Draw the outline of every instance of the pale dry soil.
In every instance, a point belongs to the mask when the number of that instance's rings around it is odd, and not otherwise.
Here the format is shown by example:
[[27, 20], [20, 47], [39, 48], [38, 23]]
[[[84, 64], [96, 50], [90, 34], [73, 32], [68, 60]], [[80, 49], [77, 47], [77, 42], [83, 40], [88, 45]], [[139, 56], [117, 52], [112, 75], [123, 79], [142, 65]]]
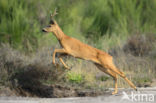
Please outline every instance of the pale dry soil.
[[[0, 99], [0, 103], [156, 103], [156, 87], [149, 87], [147, 88], [139, 88], [138, 91], [135, 91], [131, 89], [125, 89], [121, 88], [119, 89], [119, 93], [115, 95], [111, 95], [111, 93], [113, 89], [112, 88], [108, 88], [110, 89], [104, 92], [106, 93], [102, 95], [101, 96], [89, 97], [75, 97], [59, 98], [36, 98], [38, 97], [34, 98], [26, 97], [8, 96], [1, 96]], [[135, 94], [139, 94], [141, 95], [143, 94], [147, 95], [147, 102], [145, 98], [144, 97], [143, 101], [138, 101], [137, 96], [133, 101], [131, 100], [132, 101], [125, 99], [123, 99], [124, 94], [123, 93], [123, 92], [127, 94], [128, 96], [132, 95], [132, 91], [134, 95]], [[149, 99], [151, 99], [150, 95], [154, 96], [154, 101], [149, 101]]]

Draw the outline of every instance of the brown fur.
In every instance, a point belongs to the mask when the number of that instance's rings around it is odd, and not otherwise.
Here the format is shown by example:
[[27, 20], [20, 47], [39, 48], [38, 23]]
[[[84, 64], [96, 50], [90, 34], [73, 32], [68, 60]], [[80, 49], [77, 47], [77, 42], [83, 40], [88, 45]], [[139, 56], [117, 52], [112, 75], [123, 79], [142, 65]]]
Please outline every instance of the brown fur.
[[[112, 56], [111, 56], [108, 54], [107, 53], [95, 48], [83, 43], [80, 41], [74, 38], [68, 36], [63, 33], [63, 32], [57, 23], [53, 19], [53, 23], [48, 26], [49, 27], [43, 28], [43, 31], [48, 32], [53, 32], [54, 36], [55, 35], [59, 42], [62, 47], [62, 49], [55, 49], [53, 55], [53, 64], [55, 64], [55, 54], [58, 53], [70, 55], [74, 57], [79, 58], [86, 60], [90, 60], [90, 61], [94, 62], [97, 67], [98, 68], [102, 71], [111, 76], [112, 76], [115, 82], [115, 91], [111, 94], [116, 94], [118, 92], [117, 89], [117, 81], [118, 75], [125, 79], [132, 88], [136, 89], [135, 85], [125, 76], [123, 72], [122, 72], [114, 65]], [[65, 67], [66, 68], [68, 69], [68, 66], [64, 63], [62, 58], [60, 56], [59, 58], [60, 60]]]

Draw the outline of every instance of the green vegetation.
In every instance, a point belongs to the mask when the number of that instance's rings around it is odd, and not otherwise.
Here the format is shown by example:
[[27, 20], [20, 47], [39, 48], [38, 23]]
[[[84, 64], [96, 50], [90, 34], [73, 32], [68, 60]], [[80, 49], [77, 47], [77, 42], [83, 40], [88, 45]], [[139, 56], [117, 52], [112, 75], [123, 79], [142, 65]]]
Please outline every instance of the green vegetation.
[[70, 81], [68, 82], [75, 83], [81, 83], [83, 80], [82, 74], [80, 74], [72, 72], [68, 72], [66, 77], [68, 78], [66, 79]]
[[[98, 42], [101, 37], [108, 42], [108, 48], [115, 45], [119, 45], [115, 42], [117, 38], [124, 41], [127, 37], [127, 36], [132, 34], [137, 33], [155, 32], [156, 24], [156, 2], [153, 0], [140, 0], [142, 1], [135, 0], [131, 0], [127, 1], [123, 0], [82, 0], [62, 0], [64, 1], [58, 0], [50, 0], [52, 1], [46, 0], [26, 0], [28, 1], [22, 0], [0, 0], [0, 37], [0, 42], [2, 43], [7, 42], [13, 47], [26, 50], [31, 51], [37, 48], [44, 43], [48, 40], [49, 44], [46, 45], [54, 45], [56, 40], [48, 34], [45, 38], [41, 32], [41, 28], [47, 25], [49, 18], [50, 13], [57, 7], [59, 13], [56, 17], [56, 19], [66, 34], [78, 38], [82, 41], [86, 40], [90, 43], [94, 43], [96, 47], [103, 49], [103, 45], [101, 44], [102, 40]], [[50, 36], [50, 40], [48, 39]], [[118, 40], [118, 44], [120, 41]], [[110, 39], [111, 41], [107, 40]]]
[[[106, 76], [91, 63], [84, 61], [80, 59], [76, 60], [70, 57], [64, 58], [65, 61], [72, 69], [68, 71], [64, 68], [62, 66], [54, 67], [52, 63], [52, 53], [54, 48], [58, 46], [58, 40], [50, 33], [42, 33], [41, 31], [43, 27], [47, 26], [50, 19], [50, 15], [56, 7], [58, 14], [55, 18], [65, 34], [76, 38], [83, 42], [110, 53], [114, 57], [114, 61], [118, 68], [122, 71], [138, 86], [145, 86], [147, 82], [152, 83], [153, 79], [156, 79], [155, 72], [156, 74], [156, 12], [156, 0], [0, 0], [0, 86], [3, 85], [10, 87], [17, 88], [28, 91], [32, 94], [34, 89], [38, 92], [41, 88], [33, 88], [37, 85], [43, 86], [43, 84], [47, 86], [52, 84], [59, 83], [81, 85], [80, 87], [96, 88], [105, 88], [113, 86], [113, 79], [109, 79], [112, 77]], [[128, 87], [128, 85], [119, 77], [119, 87]], [[57, 57], [55, 62], [59, 63]]]

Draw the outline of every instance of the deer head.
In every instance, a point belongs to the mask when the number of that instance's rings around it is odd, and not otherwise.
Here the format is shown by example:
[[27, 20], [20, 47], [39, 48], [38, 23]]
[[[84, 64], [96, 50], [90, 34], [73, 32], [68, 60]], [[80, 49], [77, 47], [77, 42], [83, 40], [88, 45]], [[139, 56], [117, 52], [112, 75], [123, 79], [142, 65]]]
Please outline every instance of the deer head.
[[43, 32], [55, 32], [53, 31], [57, 30], [57, 26], [58, 26], [55, 20], [54, 21], [54, 17], [57, 13], [55, 8], [55, 10], [53, 14], [51, 14], [51, 19], [48, 26], [42, 29]]

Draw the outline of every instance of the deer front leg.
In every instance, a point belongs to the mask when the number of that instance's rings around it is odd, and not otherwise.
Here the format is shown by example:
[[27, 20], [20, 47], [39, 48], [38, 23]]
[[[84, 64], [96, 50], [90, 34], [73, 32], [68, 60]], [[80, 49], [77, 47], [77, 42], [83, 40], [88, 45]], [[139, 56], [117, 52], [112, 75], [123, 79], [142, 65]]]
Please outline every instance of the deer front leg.
[[61, 62], [64, 66], [67, 70], [68, 69], [70, 68], [66, 65], [61, 57], [59, 57], [59, 58]]
[[[53, 63], [55, 66], [55, 57], [56, 53], [63, 53], [67, 54], [67, 52], [63, 49], [55, 49], [53, 53]], [[64, 62], [63, 61], [61, 57], [59, 57], [60, 60], [65, 67], [66, 68], [68, 68]]]

